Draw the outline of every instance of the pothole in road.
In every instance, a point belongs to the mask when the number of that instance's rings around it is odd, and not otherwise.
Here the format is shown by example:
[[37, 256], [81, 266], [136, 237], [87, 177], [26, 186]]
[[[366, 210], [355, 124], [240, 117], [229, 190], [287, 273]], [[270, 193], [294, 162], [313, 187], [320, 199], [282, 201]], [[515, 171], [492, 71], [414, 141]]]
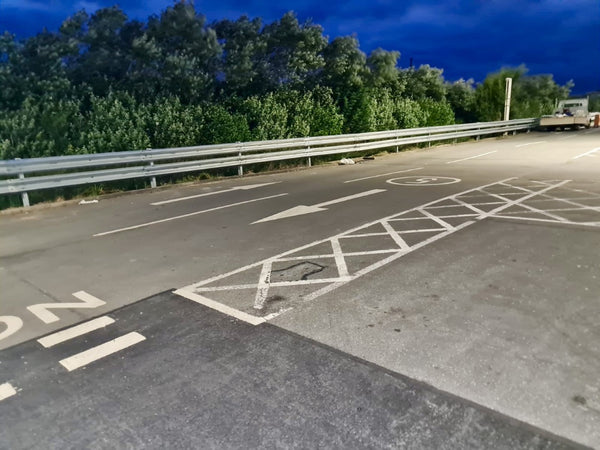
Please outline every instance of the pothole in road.
[[311, 276], [321, 272], [327, 267], [310, 261], [303, 261], [284, 268], [271, 271], [271, 282], [286, 281], [293, 281], [306, 280]]

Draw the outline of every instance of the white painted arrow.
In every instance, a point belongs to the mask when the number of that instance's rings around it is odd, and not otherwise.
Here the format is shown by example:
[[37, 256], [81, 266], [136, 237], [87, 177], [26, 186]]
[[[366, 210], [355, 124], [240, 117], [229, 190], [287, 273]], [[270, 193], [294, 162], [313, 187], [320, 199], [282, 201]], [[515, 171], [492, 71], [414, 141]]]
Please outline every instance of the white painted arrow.
[[251, 223], [254, 224], [269, 221], [277, 220], [290, 217], [307, 214], [323, 211], [327, 209], [326, 206], [351, 200], [387, 191], [384, 189], [375, 189], [344, 197], [313, 205], [300, 205]]
[[173, 199], [151, 203], [150, 205], [155, 206], [171, 203], [192, 199], [207, 196], [213, 195], [240, 190], [249, 190], [270, 185], [275, 184], [280, 182], [269, 182], [271, 183], [254, 184], [234, 187], [229, 189], [205, 193]]

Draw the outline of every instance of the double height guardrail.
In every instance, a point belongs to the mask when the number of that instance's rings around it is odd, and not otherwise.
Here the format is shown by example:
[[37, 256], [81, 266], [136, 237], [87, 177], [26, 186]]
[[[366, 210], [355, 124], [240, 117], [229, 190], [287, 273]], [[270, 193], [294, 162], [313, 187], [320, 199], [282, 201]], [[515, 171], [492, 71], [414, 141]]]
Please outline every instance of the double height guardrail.
[[238, 175], [243, 176], [243, 166], [259, 163], [306, 158], [310, 167], [312, 157], [392, 148], [404, 145], [448, 140], [529, 130], [537, 126], [537, 119], [520, 119], [507, 121], [488, 122], [365, 133], [224, 144], [174, 148], [62, 156], [41, 158], [6, 160], [0, 161], [0, 195], [11, 194], [21, 194], [23, 205], [29, 206], [28, 192], [38, 190], [140, 178], [150, 178], [151, 186], [156, 188], [156, 176], [238, 166]]

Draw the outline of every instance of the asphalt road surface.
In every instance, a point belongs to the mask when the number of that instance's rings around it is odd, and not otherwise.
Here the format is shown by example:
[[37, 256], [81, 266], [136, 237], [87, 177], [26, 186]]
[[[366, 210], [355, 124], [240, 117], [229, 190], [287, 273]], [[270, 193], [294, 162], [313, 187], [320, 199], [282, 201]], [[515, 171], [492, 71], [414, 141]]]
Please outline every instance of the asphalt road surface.
[[600, 448], [600, 133], [599, 129], [555, 133], [532, 133], [392, 154], [350, 166], [329, 165], [291, 172], [238, 178], [102, 198], [96, 203], [72, 203], [0, 215], [0, 448], [210, 447], [435, 448]]

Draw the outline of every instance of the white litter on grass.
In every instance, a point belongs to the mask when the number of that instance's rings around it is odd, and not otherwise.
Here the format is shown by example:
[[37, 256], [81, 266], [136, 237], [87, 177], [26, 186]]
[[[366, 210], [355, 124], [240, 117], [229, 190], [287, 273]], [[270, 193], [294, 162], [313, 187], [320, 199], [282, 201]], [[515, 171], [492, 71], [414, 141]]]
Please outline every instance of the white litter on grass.
[[346, 158], [344, 158], [340, 160], [339, 164], [342, 165], [351, 165], [355, 164], [355, 161], [352, 159]]
[[78, 203], [79, 205], [92, 204], [100, 202], [96, 199], [92, 200], [82, 200]]

